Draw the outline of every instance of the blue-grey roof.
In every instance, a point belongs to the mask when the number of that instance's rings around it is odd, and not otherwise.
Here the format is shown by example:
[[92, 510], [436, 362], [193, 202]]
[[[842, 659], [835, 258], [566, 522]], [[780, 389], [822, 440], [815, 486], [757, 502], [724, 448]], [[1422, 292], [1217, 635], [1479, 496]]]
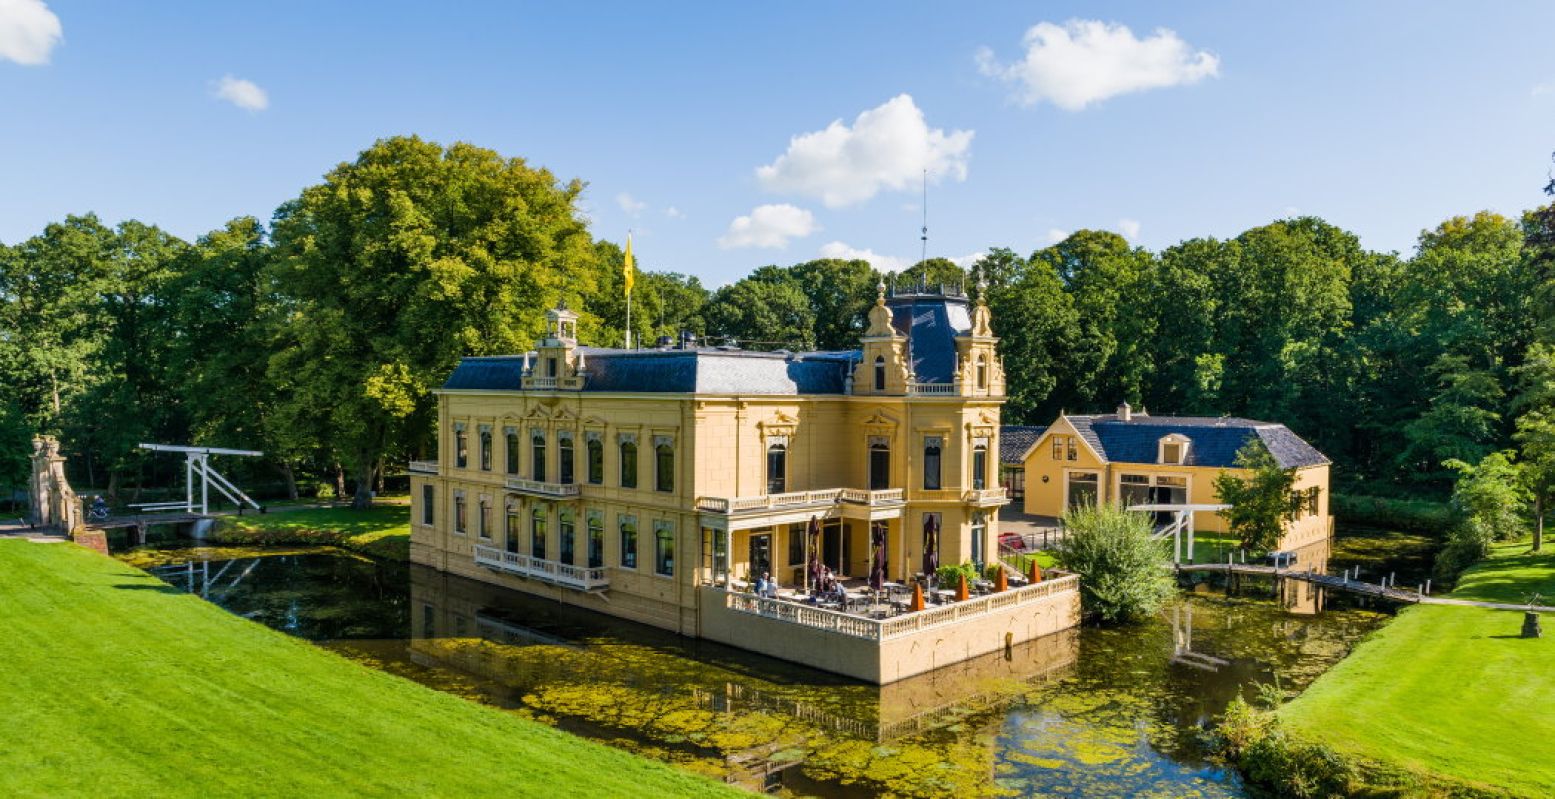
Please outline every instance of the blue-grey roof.
[[1158, 463], [1158, 445], [1161, 438], [1175, 433], [1191, 440], [1187, 465], [1215, 467], [1234, 467], [1237, 452], [1252, 438], [1260, 439], [1283, 468], [1314, 466], [1329, 463], [1329, 459], [1282, 424], [1232, 417], [1156, 417], [1135, 413], [1130, 420], [1124, 421], [1113, 415], [1066, 417], [1084, 439], [1109, 461], [1131, 463]]
[[1004, 464], [1017, 464], [1022, 463], [1026, 452], [1041, 436], [1047, 430], [1047, 426], [1003, 425], [1000, 429], [1000, 462]]
[[[848, 376], [861, 355], [856, 351], [796, 353], [774, 353], [704, 348], [700, 349], [628, 350], [579, 347], [585, 361], [584, 392], [639, 392], [782, 395], [844, 393]], [[521, 383], [524, 356], [465, 357], [443, 385], [445, 389], [519, 390]]]
[[886, 302], [893, 315], [892, 324], [898, 332], [909, 337], [912, 360], [911, 367], [918, 383], [949, 383], [954, 381], [957, 350], [954, 339], [971, 331], [971, 320], [966, 297], [940, 294], [915, 293], [894, 295]]

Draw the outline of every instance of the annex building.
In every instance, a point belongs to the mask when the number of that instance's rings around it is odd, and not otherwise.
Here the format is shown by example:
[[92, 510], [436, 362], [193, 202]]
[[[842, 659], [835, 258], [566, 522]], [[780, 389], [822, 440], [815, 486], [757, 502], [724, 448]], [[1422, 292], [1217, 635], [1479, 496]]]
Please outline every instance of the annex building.
[[[594, 348], [577, 342], [575, 313], [561, 308], [548, 313], [548, 333], [528, 354], [463, 359], [438, 392], [439, 460], [412, 463], [412, 561], [691, 636], [707, 638], [883, 684], [1075, 626], [1079, 616], [1077, 577], [1057, 577], [999, 592], [987, 586], [963, 599], [931, 591], [927, 607], [910, 604], [911, 586], [938, 564], [997, 563], [998, 514], [1009, 498], [998, 481], [1003, 372], [986, 307], [952, 286], [887, 292], [882, 284], [857, 350], [834, 352], [755, 352], [726, 347]], [[836, 597], [815, 597], [815, 575], [825, 572], [847, 589]]]

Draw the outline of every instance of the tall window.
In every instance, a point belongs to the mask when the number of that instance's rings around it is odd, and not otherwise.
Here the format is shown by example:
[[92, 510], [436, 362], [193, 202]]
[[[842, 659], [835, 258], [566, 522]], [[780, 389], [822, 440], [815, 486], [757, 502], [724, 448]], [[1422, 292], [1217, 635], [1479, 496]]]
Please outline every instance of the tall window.
[[591, 515], [587, 522], [587, 556], [589, 568], [602, 568], [604, 564], [604, 537], [602, 519], [597, 515]]
[[793, 566], [799, 566], [805, 564], [805, 551], [806, 545], [805, 538], [807, 530], [807, 525], [803, 523], [790, 523], [787, 528], [788, 565]]
[[574, 564], [575, 548], [575, 525], [572, 512], [564, 509], [559, 515], [559, 558], [561, 562], [569, 565]]
[[479, 449], [480, 469], [484, 471], [492, 471], [493, 455], [492, 451], [493, 443], [493, 436], [489, 427], [483, 426], [479, 432]]
[[463, 425], [455, 425], [455, 458], [457, 468], [467, 468], [468, 464], [468, 450], [467, 433]]
[[786, 462], [787, 448], [786, 441], [779, 440], [771, 442], [767, 449], [767, 494], [780, 494], [786, 492]]
[[985, 562], [985, 552], [987, 529], [986, 519], [981, 512], [974, 512], [971, 524], [972, 548], [972, 561], [980, 565]]
[[884, 437], [871, 438], [869, 453], [869, 489], [874, 490], [887, 490], [890, 486], [890, 453], [887, 442]]
[[1066, 445], [1066, 459], [1070, 461], [1077, 461], [1078, 451], [1078, 444], [1076, 438], [1072, 436], [1065, 437]]
[[623, 439], [620, 444], [620, 459], [619, 467], [621, 488], [636, 488], [638, 483], [637, 478], [637, 445], [634, 439]]
[[884, 391], [886, 386], [886, 371], [885, 362], [883, 356], [877, 356], [874, 363], [874, 389], [877, 391]]
[[544, 560], [546, 557], [547, 520], [545, 509], [537, 506], [533, 511], [531, 523], [531, 555], [535, 558]]
[[456, 533], [463, 534], [467, 532], [467, 511], [463, 492], [456, 492], [454, 502], [454, 528]]
[[987, 486], [987, 476], [988, 448], [986, 444], [977, 444], [973, 449], [972, 470], [972, 482], [974, 490], [984, 490]]
[[1088, 506], [1093, 506], [1097, 504], [1099, 492], [1099, 478], [1097, 472], [1069, 472], [1066, 477], [1067, 486], [1065, 511]]
[[602, 441], [597, 436], [586, 439], [586, 457], [587, 483], [597, 485], [603, 484], [604, 461]]
[[559, 436], [558, 446], [559, 450], [559, 482], [563, 484], [570, 484], [574, 482], [574, 442], [570, 433], [564, 433]]
[[674, 492], [674, 454], [672, 445], [667, 441], [661, 441], [655, 445], [655, 472], [656, 490], [663, 492]]
[[434, 502], [435, 496], [435, 487], [431, 484], [424, 484], [422, 488], [422, 522], [425, 526], [434, 524], [435, 516]]
[[1062, 460], [1064, 448], [1064, 437], [1055, 435], [1051, 439], [1051, 445], [1052, 447], [1051, 456], [1053, 460]]
[[658, 575], [670, 576], [674, 575], [675, 544], [673, 526], [668, 522], [655, 522], [655, 570]]
[[534, 481], [541, 482], [546, 482], [546, 441], [544, 431], [535, 430], [531, 432], [532, 440], [531, 444], [532, 454], [531, 462], [532, 468], [531, 476]]
[[977, 387], [980, 389], [987, 389], [988, 385], [988, 369], [986, 356], [979, 355], [976, 365], [976, 375]]
[[619, 523], [620, 543], [621, 548], [620, 555], [620, 563], [622, 567], [635, 569], [637, 565], [637, 529], [634, 517], [622, 516]]
[[521, 451], [520, 439], [516, 429], [508, 428], [505, 433], [505, 472], [510, 475], [515, 475], [519, 474]]
[[491, 536], [490, 521], [490, 501], [483, 497], [478, 501], [478, 511], [477, 530], [478, 534], [481, 539], [489, 540]]
[[925, 441], [923, 463], [923, 489], [928, 490], [937, 490], [941, 488], [941, 463], [942, 441], [940, 437], [927, 437]]
[[506, 507], [506, 534], [505, 547], [507, 552], [518, 553], [520, 548], [519, 542], [522, 534], [521, 525], [521, 516], [518, 504], [510, 502]]

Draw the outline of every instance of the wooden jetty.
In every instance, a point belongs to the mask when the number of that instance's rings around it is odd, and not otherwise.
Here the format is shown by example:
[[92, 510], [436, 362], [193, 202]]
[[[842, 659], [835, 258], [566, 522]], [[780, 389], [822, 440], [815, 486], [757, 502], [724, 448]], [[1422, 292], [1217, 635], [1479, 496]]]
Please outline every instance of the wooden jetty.
[[1223, 573], [1230, 575], [1256, 575], [1307, 582], [1328, 589], [1348, 592], [1408, 604], [1452, 605], [1493, 609], [1555, 613], [1555, 607], [1535, 605], [1487, 602], [1432, 596], [1420, 590], [1415, 591], [1306, 570], [1279, 568], [1265, 565], [1229, 563], [1181, 564], [1174, 566], [1177, 572]]

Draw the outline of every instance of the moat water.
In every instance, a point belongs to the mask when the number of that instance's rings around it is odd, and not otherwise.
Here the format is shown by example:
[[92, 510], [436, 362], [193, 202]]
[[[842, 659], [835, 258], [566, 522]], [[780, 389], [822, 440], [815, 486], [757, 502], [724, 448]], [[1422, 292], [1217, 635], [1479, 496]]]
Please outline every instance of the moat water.
[[1245, 796], [1238, 774], [1213, 760], [1205, 731], [1233, 697], [1301, 690], [1386, 619], [1385, 611], [1351, 606], [1316, 609], [1320, 596], [1275, 597], [1271, 585], [1242, 586], [1237, 597], [1209, 584], [1186, 592], [1147, 623], [1117, 628], [1085, 627], [890, 686], [871, 686], [727, 647], [687, 639], [415, 566], [377, 561], [324, 548], [272, 551], [201, 547], [138, 553], [130, 560], [234, 613], [391, 673], [622, 748], [757, 790], [792, 796]]

